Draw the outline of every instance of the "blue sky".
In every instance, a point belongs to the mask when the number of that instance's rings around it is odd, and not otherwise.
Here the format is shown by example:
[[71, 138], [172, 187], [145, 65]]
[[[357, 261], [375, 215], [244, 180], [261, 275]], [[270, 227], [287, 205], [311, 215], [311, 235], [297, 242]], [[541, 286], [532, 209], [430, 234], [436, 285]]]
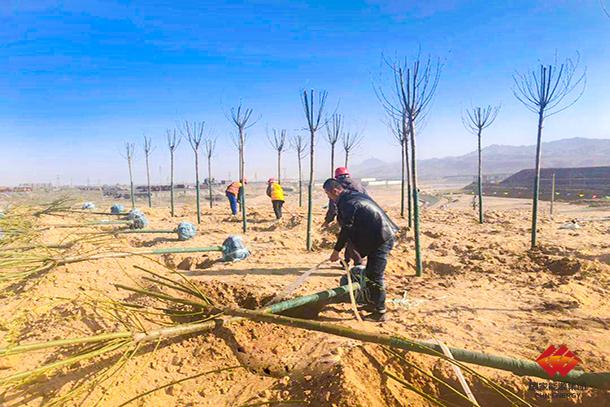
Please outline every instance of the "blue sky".
[[[553, 59], [554, 55], [573, 57], [578, 51], [587, 70], [588, 84], [582, 99], [569, 110], [550, 119], [545, 128], [545, 141], [577, 136], [610, 138], [610, 19], [603, 14], [598, 0], [436, 1], [235, 1], [1, 0], [0, 5], [0, 151], [0, 184], [55, 180], [58, 175], [66, 183], [126, 181], [126, 164], [118, 153], [125, 141], [136, 142], [140, 148], [143, 134], [152, 137], [157, 148], [153, 156], [153, 179], [166, 178], [168, 160], [164, 132], [183, 120], [205, 120], [218, 138], [217, 169], [220, 179], [236, 174], [237, 161], [225, 112], [241, 100], [261, 118], [251, 130], [246, 159], [250, 177], [266, 178], [273, 173], [273, 154], [266, 141], [265, 128], [287, 128], [292, 135], [305, 125], [299, 98], [300, 89], [312, 87], [329, 91], [329, 105], [345, 115], [351, 129], [364, 132], [365, 141], [352, 159], [356, 162], [372, 157], [391, 162], [401, 157], [382, 121], [383, 114], [371, 85], [379, 77], [381, 54], [413, 56], [421, 46], [422, 52], [442, 59], [444, 66], [437, 94], [426, 125], [418, 140], [419, 158], [462, 154], [475, 149], [475, 139], [461, 127], [460, 111], [473, 104], [503, 104], [498, 120], [485, 134], [484, 144], [533, 144], [535, 140], [535, 117], [512, 96], [512, 74]], [[184, 142], [179, 150], [178, 179], [191, 180], [192, 153]], [[326, 170], [329, 150], [320, 134], [317, 162]], [[145, 180], [141, 147], [136, 154], [137, 182]], [[287, 159], [289, 176], [297, 171]]]

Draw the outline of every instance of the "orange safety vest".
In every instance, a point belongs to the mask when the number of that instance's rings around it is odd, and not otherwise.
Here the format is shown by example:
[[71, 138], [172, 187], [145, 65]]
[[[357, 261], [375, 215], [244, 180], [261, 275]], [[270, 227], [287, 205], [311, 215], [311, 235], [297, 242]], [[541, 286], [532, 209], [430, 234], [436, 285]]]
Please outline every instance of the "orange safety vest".
[[237, 181], [232, 183], [227, 187], [226, 192], [232, 194], [237, 197], [240, 189], [242, 185], [241, 182]]

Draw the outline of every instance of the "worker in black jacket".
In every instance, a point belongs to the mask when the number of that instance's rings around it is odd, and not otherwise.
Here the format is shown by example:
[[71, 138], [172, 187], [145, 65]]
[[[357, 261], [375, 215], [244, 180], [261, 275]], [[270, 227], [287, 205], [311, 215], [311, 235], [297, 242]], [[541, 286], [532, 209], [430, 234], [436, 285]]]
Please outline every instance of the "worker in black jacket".
[[[355, 192], [359, 192], [368, 195], [365, 189], [360, 182], [355, 179], [351, 178], [349, 171], [346, 167], [339, 167], [334, 171], [335, 179], [342, 185], [344, 189]], [[362, 264], [362, 258], [353, 248], [353, 246], [349, 240], [345, 247], [345, 260], [348, 264], [352, 260], [356, 266]], [[328, 208], [325, 217], [325, 221], [322, 226], [324, 228], [328, 227], [328, 225], [334, 221], [337, 215], [337, 207], [335, 201], [329, 200]]]
[[346, 190], [336, 179], [327, 179], [323, 186], [328, 197], [336, 203], [338, 211], [337, 217], [341, 225], [341, 230], [336, 244], [330, 257], [330, 261], [339, 261], [339, 254], [349, 240], [353, 245], [355, 250], [363, 257], [367, 257], [367, 262], [365, 274], [371, 302], [368, 308], [372, 312], [366, 319], [382, 322], [386, 319], [384, 274], [387, 263], [387, 257], [393, 246], [398, 228], [383, 210], [367, 195], [357, 192]]

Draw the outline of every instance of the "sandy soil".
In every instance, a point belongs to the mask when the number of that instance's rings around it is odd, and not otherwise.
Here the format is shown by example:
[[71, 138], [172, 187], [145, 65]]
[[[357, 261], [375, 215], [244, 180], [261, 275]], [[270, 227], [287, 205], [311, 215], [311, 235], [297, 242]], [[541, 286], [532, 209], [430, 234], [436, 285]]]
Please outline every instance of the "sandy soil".
[[[581, 360], [585, 371], [610, 371], [610, 222], [582, 222], [579, 230], [559, 229], [569, 219], [608, 216], [608, 211], [558, 203], [552, 220], [543, 204], [538, 250], [529, 251], [530, 202], [511, 199], [487, 198], [486, 224], [478, 225], [470, 205], [472, 197], [454, 194], [422, 210], [424, 278], [415, 277], [412, 233], [404, 231], [391, 255], [387, 271], [389, 321], [383, 324], [357, 322], [347, 303], [331, 305], [322, 310], [317, 319], [377, 332], [396, 333], [415, 339], [437, 339], [455, 347], [533, 360], [551, 344], [566, 344]], [[376, 406], [429, 405], [424, 399], [383, 374], [384, 367], [401, 375], [427, 392], [455, 404], [461, 404], [431, 380], [392, 357], [379, 346], [313, 332], [246, 321], [207, 333], [185, 337], [144, 350], [127, 362], [122, 370], [79, 399], [85, 405], [115, 406], [146, 390], [205, 371], [242, 364], [244, 368], [208, 375], [168, 387], [138, 401], [136, 405], [237, 406], [266, 401], [293, 401], [300, 405]], [[212, 298], [225, 304], [256, 308], [330, 254], [335, 235], [321, 229], [325, 201], [320, 193], [316, 196], [314, 252], [305, 251], [305, 210], [297, 207], [294, 193], [289, 194], [285, 218], [276, 224], [269, 199], [255, 189], [248, 198], [250, 213], [249, 232], [243, 237], [253, 256], [239, 263], [215, 262], [220, 254], [170, 255], [160, 259], [163, 263], [176, 266]], [[119, 324], [86, 304], [88, 298], [108, 297], [122, 301], [131, 294], [114, 287], [116, 283], [132, 285], [145, 274], [131, 266], [138, 265], [163, 273], [167, 271], [153, 260], [137, 257], [71, 264], [57, 268], [35, 280], [4, 287], [0, 310], [0, 346], [85, 335], [122, 329]], [[241, 223], [230, 219], [224, 201], [212, 209], [206, 207], [198, 236], [189, 242], [179, 242], [171, 235], [130, 235], [114, 238], [103, 246], [127, 249], [219, 245], [229, 234], [241, 234]], [[40, 379], [24, 387], [0, 392], [0, 405], [37, 405], [55, 395], [65, 395], [75, 383], [117, 362], [106, 357]], [[610, 392], [599, 390], [574, 390], [567, 399], [528, 389], [531, 379], [480, 367], [479, 372], [513, 390], [533, 404], [610, 406]], [[60, 358], [58, 351], [0, 358], [0, 377]], [[297, 296], [338, 286], [341, 268], [326, 264], [316, 271], [293, 295]], [[171, 229], [181, 220], [194, 219], [193, 205], [181, 204], [174, 219], [166, 208], [143, 209], [154, 228]], [[451, 383], [457, 383], [450, 365], [428, 356], [409, 354], [407, 359]], [[378, 188], [370, 191], [404, 229], [407, 222], [399, 217], [397, 189]], [[481, 405], [506, 405], [476, 378], [469, 381]], [[90, 215], [43, 216], [41, 225], [104, 218]], [[75, 230], [51, 228], [40, 237], [46, 243], [57, 242]], [[98, 207], [109, 207], [111, 203], [98, 201]]]

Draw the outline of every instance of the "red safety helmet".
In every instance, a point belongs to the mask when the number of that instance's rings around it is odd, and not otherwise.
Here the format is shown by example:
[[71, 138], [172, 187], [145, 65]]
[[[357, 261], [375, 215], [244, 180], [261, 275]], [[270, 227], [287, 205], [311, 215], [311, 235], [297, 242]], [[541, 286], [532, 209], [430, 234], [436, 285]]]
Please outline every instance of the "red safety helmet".
[[274, 178], [269, 178], [267, 182], [270, 183], [275, 183], [276, 181], [276, 179]]
[[350, 175], [348, 169], [345, 167], [337, 167], [334, 174], [335, 178], [346, 175]]

